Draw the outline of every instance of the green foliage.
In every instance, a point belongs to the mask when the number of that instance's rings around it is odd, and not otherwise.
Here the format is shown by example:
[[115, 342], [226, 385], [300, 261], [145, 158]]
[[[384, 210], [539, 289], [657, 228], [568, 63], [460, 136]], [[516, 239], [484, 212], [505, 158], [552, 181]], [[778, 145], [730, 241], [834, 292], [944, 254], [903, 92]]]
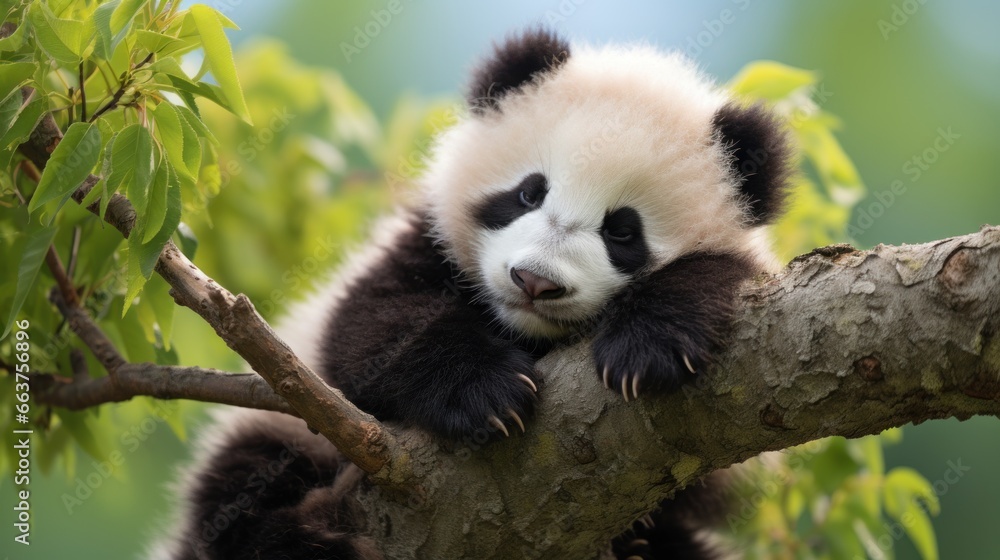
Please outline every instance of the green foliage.
[[899, 442], [900, 430], [894, 429], [879, 435], [860, 439], [828, 438], [764, 457], [760, 462], [750, 464], [742, 479], [738, 508], [726, 521], [749, 558], [788, 559], [893, 558], [893, 544], [907, 535], [925, 560], [937, 560], [936, 539], [928, 516], [939, 512], [938, 499], [929, 482], [912, 469], [901, 467], [885, 472], [881, 444]]
[[[162, 279], [149, 280], [163, 245], [174, 236], [185, 249], [193, 246], [189, 227], [179, 234], [183, 200], [200, 209], [218, 189], [215, 139], [200, 117], [205, 99], [250, 122], [225, 29], [234, 25], [215, 10], [202, 5], [181, 11], [178, 3], [158, 0], [66, 1], [5, 1], [0, 6], [2, 21], [18, 26], [10, 36], [0, 40], [0, 247], [5, 265], [0, 270], [0, 318], [5, 338], [15, 319], [29, 318], [33, 349], [32, 370], [69, 375], [69, 349], [79, 345], [46, 297], [55, 282], [43, 259], [51, 247], [66, 265], [88, 311], [129, 360], [177, 363], [178, 357], [171, 343], [175, 305]], [[72, 473], [74, 442], [96, 458], [131, 410], [142, 409], [141, 403], [117, 407], [114, 413], [32, 410], [36, 425], [49, 430], [39, 452], [43, 471], [60, 461], [68, 474]], [[102, 213], [114, 193], [127, 195], [136, 211], [136, 222], [127, 243], [120, 234], [74, 203], [65, 204], [90, 173], [101, 178], [84, 202], [100, 199]], [[65, 133], [42, 170], [37, 170], [16, 151], [47, 112]], [[0, 406], [13, 406], [12, 386], [0, 384]], [[195, 75], [183, 66], [200, 52], [206, 63]], [[179, 431], [182, 427], [174, 406], [163, 420]], [[93, 374], [105, 373], [89, 351], [86, 364]], [[11, 355], [10, 340], [0, 341], [0, 355]], [[0, 458], [0, 468], [10, 464], [9, 448]], [[5, 418], [0, 424], [6, 430], [13, 419]]]
[[848, 241], [847, 228], [852, 208], [865, 194], [865, 189], [854, 166], [834, 136], [834, 132], [840, 125], [838, 119], [820, 109], [825, 93], [815, 73], [768, 61], [751, 63], [739, 72], [728, 85], [732, 90], [750, 100], [768, 103], [787, 122], [790, 136], [798, 150], [796, 167], [799, 171], [793, 182], [786, 215], [773, 229], [773, 239], [782, 259], [786, 260], [819, 246]]
[[[206, 271], [233, 291], [247, 293], [264, 314], [272, 319], [319, 275], [338, 263], [346, 243], [363, 235], [367, 220], [386, 206], [390, 198], [385, 179], [390, 168], [401, 186], [415, 169], [397, 165], [416, 142], [424, 146], [437, 127], [425, 124], [425, 115], [445, 112], [410, 101], [390, 125], [387, 140], [367, 105], [333, 72], [301, 67], [276, 44], [253, 45], [234, 58], [222, 29], [234, 25], [209, 7], [195, 6], [186, 12], [164, 2], [121, 0], [109, 2], [8, 2], [1, 9], [6, 21], [19, 24], [15, 33], [0, 43], [0, 243], [4, 261], [19, 264], [0, 269], [0, 318], [6, 328], [17, 319], [30, 319], [34, 370], [70, 376], [69, 350], [81, 345], [46, 297], [55, 282], [43, 259], [51, 246], [66, 266], [88, 312], [129, 361], [239, 369], [244, 366], [199, 318], [176, 308], [165, 282], [151, 273], [164, 243], [171, 237], [188, 256], [195, 254]], [[43, 472], [56, 468], [72, 478], [78, 449], [101, 460], [122, 446], [117, 435], [150, 411], [144, 398], [130, 403], [79, 412], [33, 409], [34, 424], [47, 430], [44, 439], [36, 443]], [[67, 198], [90, 173], [101, 177], [83, 204], [101, 199], [102, 211], [115, 192], [128, 196], [138, 216], [129, 240]], [[66, 133], [36, 183], [29, 163], [16, 150], [47, 111]], [[183, 412], [198, 408], [195, 403], [156, 407], [156, 416], [183, 437]], [[13, 405], [12, 385], [0, 383], [0, 406]], [[88, 350], [84, 353], [92, 376], [106, 374]], [[0, 471], [12, 465], [9, 446], [0, 457]], [[9, 340], [0, 341], [0, 355], [11, 355]], [[25, 101], [20, 87], [31, 87], [36, 92]]]
[[[934, 533], [928, 515], [938, 513], [938, 501], [927, 480], [911, 469], [897, 468], [885, 473], [881, 444], [899, 441], [900, 429], [859, 439], [828, 438], [750, 462], [741, 488], [738, 510], [727, 519], [735, 541], [744, 549], [746, 558], [802, 560], [854, 558], [892, 559], [893, 543], [905, 534], [913, 541], [924, 560], [938, 559]], [[790, 137], [799, 150], [788, 212], [772, 230], [775, 245], [784, 260], [818, 246], [848, 241], [847, 228], [852, 208], [866, 193], [855, 167], [833, 135], [839, 121], [819, 108], [823, 91], [814, 73], [772, 62], [759, 62], [746, 66], [729, 84], [732, 90], [752, 101], [768, 103], [788, 121]]]

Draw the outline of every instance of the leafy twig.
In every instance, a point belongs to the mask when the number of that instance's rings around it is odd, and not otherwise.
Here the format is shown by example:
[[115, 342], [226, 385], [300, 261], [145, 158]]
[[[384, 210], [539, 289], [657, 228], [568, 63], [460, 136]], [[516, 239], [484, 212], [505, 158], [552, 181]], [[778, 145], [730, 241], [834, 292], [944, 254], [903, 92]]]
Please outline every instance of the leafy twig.
[[[125, 93], [132, 84], [132, 80], [130, 76], [125, 76], [120, 86], [114, 93], [110, 101], [102, 107], [96, 111], [88, 122], [94, 122], [105, 113], [116, 108], [119, 102]], [[155, 53], [151, 52], [140, 62], [132, 68], [132, 72], [144, 66], [151, 61]]]

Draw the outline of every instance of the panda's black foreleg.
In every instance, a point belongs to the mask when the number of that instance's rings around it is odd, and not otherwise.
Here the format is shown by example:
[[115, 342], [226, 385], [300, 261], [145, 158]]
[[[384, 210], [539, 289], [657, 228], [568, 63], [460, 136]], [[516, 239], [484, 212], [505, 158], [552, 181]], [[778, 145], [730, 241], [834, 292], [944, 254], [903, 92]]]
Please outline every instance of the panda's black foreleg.
[[[533, 413], [536, 386], [533, 355], [512, 342], [493, 335], [488, 328], [488, 321], [472, 308], [444, 298], [429, 299], [421, 309], [414, 309], [415, 301], [411, 298], [397, 303], [408, 308], [409, 322], [383, 325], [380, 329], [370, 329], [364, 340], [340, 334], [335, 341], [340, 350], [328, 354], [325, 359], [328, 378], [356, 405], [383, 420], [395, 420], [418, 426], [450, 439], [459, 440], [470, 438], [483, 441], [497, 435], [505, 436], [524, 429], [524, 423]], [[381, 306], [393, 306], [390, 298], [377, 304]]]
[[363, 409], [371, 409], [376, 416], [417, 425], [451, 439], [473, 438], [482, 439], [490, 434], [509, 435], [511, 430], [523, 430], [523, 423], [533, 412], [535, 390], [534, 357], [510, 342], [491, 336], [480, 321], [468, 310], [457, 307], [450, 310], [439, 310], [434, 319], [423, 324], [418, 331], [407, 333], [380, 361], [370, 362], [365, 374], [354, 379], [344, 393]]
[[628, 288], [611, 301], [601, 318], [593, 344], [593, 351], [598, 374], [606, 386], [622, 394], [626, 400], [636, 398], [640, 392], [673, 390], [704, 368], [721, 345], [734, 313], [734, 301], [739, 284], [757, 271], [750, 258], [735, 254], [693, 253], [670, 263]]

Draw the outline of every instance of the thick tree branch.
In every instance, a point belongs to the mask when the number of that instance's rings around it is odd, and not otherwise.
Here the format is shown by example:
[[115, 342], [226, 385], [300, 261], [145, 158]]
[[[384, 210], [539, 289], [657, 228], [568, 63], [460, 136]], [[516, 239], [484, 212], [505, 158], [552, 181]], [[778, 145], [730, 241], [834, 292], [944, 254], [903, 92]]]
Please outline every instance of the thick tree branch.
[[[346, 456], [381, 484], [394, 488], [406, 488], [411, 482], [408, 453], [398, 445], [393, 435], [373, 417], [359, 410], [338, 391], [329, 387], [294, 355], [260, 316], [246, 297], [233, 295], [202, 273], [172, 242], [168, 241], [156, 264], [156, 270], [171, 286], [171, 294], [179, 304], [189, 307], [204, 318], [227, 344], [246, 360], [248, 364], [316, 430], [323, 434]], [[49, 113], [38, 123], [27, 142], [19, 147], [20, 151], [39, 168], [43, 169], [63, 134]], [[127, 238], [135, 222], [135, 210], [124, 196], [116, 193], [111, 199], [103, 218]], [[100, 178], [90, 175], [71, 197], [80, 204]], [[94, 202], [87, 209], [99, 215], [99, 202]]]
[[36, 374], [31, 377], [32, 389], [36, 403], [76, 410], [84, 409], [106, 403], [126, 401], [136, 396], [149, 396], [161, 399], [186, 399], [274, 411], [297, 415], [287, 402], [272, 391], [263, 378], [254, 373], [237, 374], [192, 367], [164, 366], [148, 363], [122, 364], [114, 377], [84, 378], [78, 375], [74, 379], [48, 374]]
[[858, 437], [896, 426], [938, 418], [1000, 415], [1000, 227], [923, 245], [878, 248], [862, 252], [835, 246], [798, 258], [780, 275], [763, 277], [745, 287], [729, 348], [695, 385], [668, 396], [645, 396], [626, 404], [616, 392], [605, 390], [595, 371], [587, 342], [559, 349], [545, 357], [536, 368], [543, 378], [537, 415], [524, 435], [481, 447], [473, 442], [456, 451], [444, 450], [415, 432], [401, 437], [405, 445], [425, 448], [413, 470], [428, 477], [421, 500], [399, 505], [376, 487], [362, 487], [358, 493], [374, 537], [390, 558], [586, 558], [676, 489], [710, 472], [757, 455], [833, 435]]

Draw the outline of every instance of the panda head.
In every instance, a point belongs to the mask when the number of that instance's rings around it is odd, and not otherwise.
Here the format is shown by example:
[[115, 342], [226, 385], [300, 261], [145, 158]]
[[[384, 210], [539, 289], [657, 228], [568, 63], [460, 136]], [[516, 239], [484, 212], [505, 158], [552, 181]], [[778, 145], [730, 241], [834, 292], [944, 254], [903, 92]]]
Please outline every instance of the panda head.
[[760, 229], [779, 213], [789, 157], [781, 130], [766, 108], [740, 105], [679, 54], [665, 54], [647, 46], [573, 47], [549, 31], [535, 29], [505, 41], [474, 72], [468, 100], [469, 113], [439, 138], [422, 181], [435, 239], [504, 325], [529, 338], [556, 338], [595, 318], [614, 295], [651, 272], [692, 251], [737, 252], [757, 257], [767, 252]]

